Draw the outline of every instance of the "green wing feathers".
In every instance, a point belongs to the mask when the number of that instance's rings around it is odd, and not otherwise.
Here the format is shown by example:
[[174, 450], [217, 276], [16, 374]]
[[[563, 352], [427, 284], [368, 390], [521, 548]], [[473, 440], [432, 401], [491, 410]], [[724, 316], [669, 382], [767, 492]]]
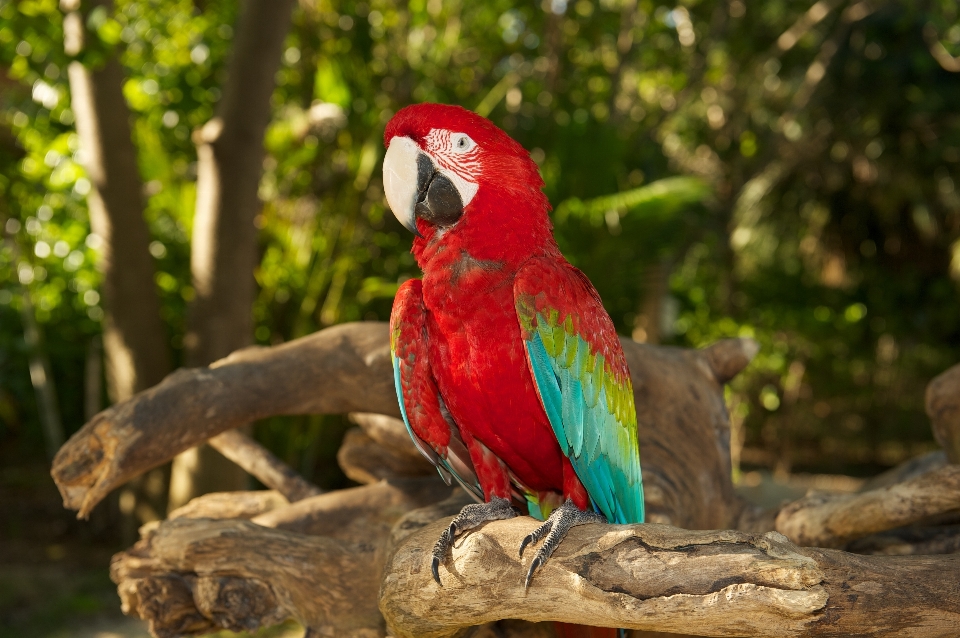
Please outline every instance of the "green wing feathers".
[[580, 272], [567, 264], [538, 260], [523, 266], [514, 287], [517, 312], [533, 378], [554, 433], [597, 509], [614, 523], [635, 523], [644, 521], [644, 505], [637, 436], [637, 424], [631, 380], [624, 356], [612, 322], [604, 310], [592, 286]]

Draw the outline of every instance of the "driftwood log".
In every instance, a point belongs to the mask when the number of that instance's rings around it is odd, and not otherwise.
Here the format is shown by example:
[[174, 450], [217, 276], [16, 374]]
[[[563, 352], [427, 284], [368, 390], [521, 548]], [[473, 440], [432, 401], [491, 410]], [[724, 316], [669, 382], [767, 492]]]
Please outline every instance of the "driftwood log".
[[777, 532], [756, 535], [733, 531], [689, 531], [655, 524], [613, 527], [598, 525], [574, 529], [526, 592], [523, 586], [526, 567], [515, 551], [524, 536], [537, 527], [535, 520], [524, 518], [488, 525], [455, 548], [441, 590], [425, 567], [425, 551], [441, 531], [446, 521], [430, 525], [404, 542], [390, 558], [381, 588], [380, 608], [396, 637], [452, 637], [461, 628], [510, 617], [716, 636], [747, 636], [955, 635], [960, 624], [960, 556], [892, 558], [859, 556], [839, 551], [797, 547]]
[[274, 348], [245, 348], [205, 368], [177, 370], [158, 385], [98, 414], [65, 444], [54, 459], [52, 473], [67, 508], [77, 510], [82, 518], [113, 489], [181, 452], [245, 423], [272, 415], [369, 412], [399, 416], [393, 385], [386, 325], [371, 323], [339, 326]]
[[926, 411], [931, 420], [934, 436], [943, 448], [950, 463], [960, 464], [960, 391], [960, 366], [954, 366], [931, 381], [927, 388], [926, 397]]
[[[397, 414], [385, 325], [366, 322], [335, 327], [278, 347], [243, 350], [206, 368], [176, 372], [156, 387], [99, 414], [63, 446], [51, 470], [67, 505], [85, 516], [111, 489], [198, 443], [214, 439], [272, 490], [204, 496], [173, 512], [169, 520], [145, 526], [138, 544], [115, 557], [112, 569], [126, 612], [147, 619], [155, 636], [196, 635], [221, 629], [250, 630], [295, 617], [312, 636], [451, 636], [466, 627], [483, 625], [473, 636], [551, 636], [550, 620], [699, 635], [791, 635], [954, 636], [960, 624], [960, 537], [960, 471], [941, 453], [913, 462], [865, 484], [863, 493], [842, 496], [814, 494], [771, 511], [747, 506], [736, 497], [730, 478], [729, 424], [722, 385], [740, 371], [757, 351], [755, 341], [734, 339], [697, 351], [624, 343], [635, 391], [649, 524], [632, 526], [593, 525], [574, 529], [526, 592], [522, 588], [524, 564], [515, 551], [535, 523], [526, 517], [486, 525], [458, 542], [442, 571], [443, 589], [434, 584], [425, 560], [441, 529], [467, 500], [463, 492], [446, 487], [416, 453]], [[358, 427], [348, 435], [337, 459], [347, 474], [365, 486], [321, 494], [249, 438], [221, 434], [238, 425], [272, 414], [349, 412]], [[951, 401], [960, 394], [960, 366], [936, 379], [926, 397], [938, 440], [947, 447], [960, 429]], [[851, 549], [870, 556], [804, 546]]]
[[960, 466], [951, 464], [897, 484], [859, 494], [838, 496], [834, 495], [812, 494], [781, 509], [777, 515], [775, 528], [801, 545], [827, 547], [842, 547], [849, 541], [871, 534], [910, 525], [940, 514], [960, 509]]

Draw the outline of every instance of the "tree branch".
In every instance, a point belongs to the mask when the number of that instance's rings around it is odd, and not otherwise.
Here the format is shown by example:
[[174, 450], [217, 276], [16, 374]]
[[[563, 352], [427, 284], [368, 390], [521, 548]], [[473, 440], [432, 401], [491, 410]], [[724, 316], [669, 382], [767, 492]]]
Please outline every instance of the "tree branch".
[[[435, 477], [393, 480], [306, 498], [288, 506], [279, 493], [203, 497], [175, 514], [178, 518], [144, 528], [140, 543], [115, 558], [112, 570], [126, 611], [146, 619], [157, 637], [205, 633], [221, 628], [251, 630], [292, 616], [308, 627], [308, 635], [383, 636], [389, 626], [395, 636], [451, 636], [462, 628], [509, 618], [715, 635], [797, 636], [802, 635], [936, 636], [949, 634], [960, 620], [960, 556], [859, 556], [831, 550], [800, 549], [779, 532], [689, 531], [655, 523], [668, 520], [703, 529], [731, 525], [741, 509], [729, 483], [729, 432], [721, 385], [750, 360], [753, 342], [733, 340], [697, 352], [623, 342], [635, 387], [650, 525], [575, 527], [525, 592], [522, 583], [530, 556], [521, 560], [516, 550], [537, 522], [525, 517], [489, 524], [461, 538], [441, 572], [443, 589], [433, 582], [426, 559], [442, 528], [467, 500], [462, 490], [452, 492]], [[356, 324], [334, 328], [278, 348], [244, 350], [208, 368], [174, 375], [156, 388], [101, 414], [62, 449], [54, 473], [62, 492], [86, 506], [119, 475], [141, 471], [177, 447], [258, 416], [286, 411], [340, 411], [374, 409], [396, 414], [384, 325]], [[808, 497], [773, 514], [755, 517], [752, 524], [773, 526], [803, 542], [833, 545], [960, 509], [960, 466], [920, 463], [927, 471], [903, 470], [900, 483], [841, 498]], [[897, 530], [860, 541], [866, 552], [950, 551], [959, 536], [952, 527], [920, 531]], [[391, 449], [397, 463], [417, 462], [401, 422], [388, 415], [354, 414], [367, 446]], [[83, 454], [101, 453], [84, 466]], [[234, 515], [251, 520], [209, 520]]]
[[387, 561], [379, 605], [394, 635], [438, 638], [454, 635], [459, 629], [503, 618], [518, 618], [532, 621], [553, 620], [583, 624], [719, 636], [895, 636], [943, 636], [954, 632], [960, 617], [960, 556], [895, 558], [857, 556], [837, 551], [799, 548], [774, 531], [760, 536], [731, 531], [694, 532], [654, 524], [627, 526], [590, 525], [573, 529], [525, 592], [523, 583], [530, 556], [521, 561], [516, 552], [523, 537], [535, 528], [537, 522], [525, 517], [488, 524], [467, 536], [452, 550], [452, 557], [440, 572], [444, 587], [437, 587], [427, 565], [430, 549], [448, 521], [434, 523], [407, 537]]
[[289, 507], [290, 503], [283, 495], [274, 490], [261, 490], [255, 491], [220, 492], [207, 494], [193, 499], [185, 505], [170, 512], [167, 519], [188, 518], [232, 519], [236, 518], [248, 520], [276, 509]]
[[853, 495], [833, 495], [813, 494], [788, 505], [780, 510], [775, 520], [775, 529], [800, 545], [826, 547], [841, 547], [849, 541], [875, 533], [915, 523], [935, 515], [960, 509], [960, 465], [949, 465], [892, 486]]
[[207, 368], [179, 370], [166, 378], [162, 383], [102, 412], [72, 436], [56, 455], [51, 472], [68, 508], [79, 510], [78, 517], [86, 517], [95, 505], [115, 487], [215, 435], [253, 420], [276, 414], [333, 413], [370, 410], [391, 414], [399, 414], [394, 394], [386, 324], [365, 323], [336, 326], [272, 349], [252, 348], [241, 350]]
[[230, 430], [220, 434], [209, 440], [209, 445], [268, 487], [279, 492], [291, 503], [322, 493], [321, 489], [303, 478], [269, 451], [250, 437], [236, 430]]
[[396, 453], [392, 450], [377, 443], [358, 428], [352, 428], [346, 432], [337, 454], [338, 464], [349, 479], [362, 484], [370, 484], [385, 479], [421, 476], [430, 476], [436, 474], [436, 468], [424, 458], [410, 458]]

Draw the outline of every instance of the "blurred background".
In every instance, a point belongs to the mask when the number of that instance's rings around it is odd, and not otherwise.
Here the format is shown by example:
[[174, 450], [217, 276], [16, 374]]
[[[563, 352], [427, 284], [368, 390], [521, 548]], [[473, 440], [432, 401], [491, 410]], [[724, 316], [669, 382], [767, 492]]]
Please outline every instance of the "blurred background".
[[[619, 331], [639, 341], [697, 348], [726, 337], [753, 337], [761, 343], [760, 355], [728, 388], [735, 482], [774, 504], [813, 485], [852, 490], [859, 480], [935, 447], [923, 407], [925, 384], [960, 358], [960, 17], [956, 1], [808, 0], [687, 0], [676, 5], [646, 0], [443, 1], [223, 0], [0, 0], [0, 563], [0, 636], [140, 636], [143, 628], [116, 620], [118, 603], [106, 573], [110, 554], [134, 540], [136, 528], [201, 491], [248, 485], [210, 453], [194, 453], [133, 482], [81, 523], [64, 510], [48, 473], [50, 455], [91, 416], [184, 365], [204, 365], [246, 344], [276, 345], [343, 321], [386, 321], [398, 284], [419, 274], [409, 251], [411, 238], [385, 207], [380, 174], [383, 126], [406, 103], [432, 101], [459, 104], [485, 115], [522, 143], [542, 169], [560, 248], [596, 285]], [[250, 426], [255, 437], [297, 470], [326, 488], [347, 486], [334, 458], [347, 423], [340, 415], [273, 418]]]

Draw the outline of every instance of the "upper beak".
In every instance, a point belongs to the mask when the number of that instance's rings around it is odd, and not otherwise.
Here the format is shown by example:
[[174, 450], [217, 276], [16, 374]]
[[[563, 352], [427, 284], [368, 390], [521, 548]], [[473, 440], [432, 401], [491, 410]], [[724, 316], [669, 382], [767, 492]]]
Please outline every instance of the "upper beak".
[[456, 223], [463, 213], [464, 203], [460, 192], [454, 182], [439, 170], [432, 159], [410, 138], [404, 136], [395, 136], [391, 141], [384, 159], [383, 170], [385, 195], [391, 210], [403, 226], [418, 236], [423, 237], [416, 225], [416, 219], [421, 218], [435, 225], [443, 227]]
[[385, 156], [383, 166], [384, 192], [391, 210], [404, 227], [422, 238], [416, 226], [415, 208], [418, 197], [418, 157], [423, 154], [417, 144], [409, 137], [395, 136], [391, 141]]

